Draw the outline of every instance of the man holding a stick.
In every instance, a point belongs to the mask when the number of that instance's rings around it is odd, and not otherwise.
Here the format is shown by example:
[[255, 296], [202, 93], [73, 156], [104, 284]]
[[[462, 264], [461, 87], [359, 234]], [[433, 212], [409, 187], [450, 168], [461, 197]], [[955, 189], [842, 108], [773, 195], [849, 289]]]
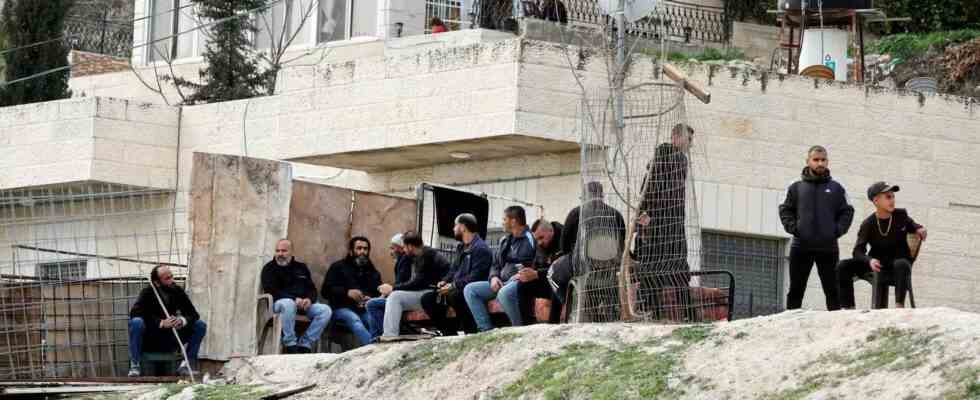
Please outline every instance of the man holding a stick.
[[[194, 307], [184, 289], [176, 284], [172, 273], [168, 266], [158, 265], [152, 269], [150, 275], [151, 285], [143, 289], [131, 309], [128, 327], [129, 333], [129, 348], [131, 360], [128, 376], [136, 377], [141, 375], [141, 358], [144, 350], [155, 352], [175, 352], [183, 343], [187, 343], [186, 358], [178, 368], [177, 372], [183, 375], [189, 375], [196, 367], [198, 353], [203, 339], [206, 333], [206, 325]], [[177, 332], [180, 338], [179, 343], [172, 330]]]

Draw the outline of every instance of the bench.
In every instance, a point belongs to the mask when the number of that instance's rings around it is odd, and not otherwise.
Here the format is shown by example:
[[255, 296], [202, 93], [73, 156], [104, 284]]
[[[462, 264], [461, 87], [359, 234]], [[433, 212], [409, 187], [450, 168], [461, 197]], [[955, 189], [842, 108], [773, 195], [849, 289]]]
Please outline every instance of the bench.
[[[543, 323], [548, 322], [552, 300], [537, 298], [535, 302], [535, 308], [534, 312], [537, 321]], [[422, 310], [408, 311], [404, 313], [403, 319], [410, 324], [419, 325], [430, 325], [430, 319], [423, 309]], [[488, 304], [488, 310], [491, 315], [502, 315], [505, 313], [497, 300], [491, 300]], [[450, 307], [447, 312], [447, 318], [455, 318], [455, 311]]]
[[172, 376], [176, 375], [178, 364], [183, 359], [179, 352], [144, 352], [141, 356], [141, 371], [143, 376]]

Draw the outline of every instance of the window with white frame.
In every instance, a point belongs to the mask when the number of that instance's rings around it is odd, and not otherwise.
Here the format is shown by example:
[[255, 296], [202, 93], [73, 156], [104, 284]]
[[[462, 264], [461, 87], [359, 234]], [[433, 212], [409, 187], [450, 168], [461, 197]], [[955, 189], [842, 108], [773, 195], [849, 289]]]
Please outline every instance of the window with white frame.
[[285, 48], [300, 45], [309, 45], [310, 32], [314, 25], [318, 11], [317, 3], [324, 0], [282, 0], [258, 15], [255, 22], [258, 29], [255, 39], [257, 49], [278, 48]]
[[438, 17], [446, 26], [450, 30], [459, 30], [463, 25], [462, 13], [463, 5], [463, 0], [426, 0], [426, 32], [430, 32], [431, 28], [430, 24], [433, 17]]
[[352, 37], [376, 35], [377, 29], [378, 8], [377, 0], [319, 0], [319, 12], [317, 16], [317, 39], [318, 43], [328, 42], [348, 39]]
[[195, 57], [201, 55], [204, 49], [206, 40], [206, 32], [202, 30], [192, 30], [202, 23], [195, 13], [191, 0], [146, 0], [148, 3], [149, 41], [154, 42], [148, 47], [147, 61], [171, 61], [177, 59]]

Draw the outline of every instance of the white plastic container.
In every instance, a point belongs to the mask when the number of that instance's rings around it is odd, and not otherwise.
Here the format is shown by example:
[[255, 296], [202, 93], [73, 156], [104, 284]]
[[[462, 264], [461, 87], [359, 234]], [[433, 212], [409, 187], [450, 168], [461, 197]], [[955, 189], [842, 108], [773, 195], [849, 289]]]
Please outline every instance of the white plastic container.
[[798, 69], [802, 71], [807, 67], [814, 65], [825, 65], [833, 70], [836, 81], [846, 81], [848, 74], [847, 52], [849, 39], [849, 34], [846, 30], [832, 29], [808, 29], [804, 34]]

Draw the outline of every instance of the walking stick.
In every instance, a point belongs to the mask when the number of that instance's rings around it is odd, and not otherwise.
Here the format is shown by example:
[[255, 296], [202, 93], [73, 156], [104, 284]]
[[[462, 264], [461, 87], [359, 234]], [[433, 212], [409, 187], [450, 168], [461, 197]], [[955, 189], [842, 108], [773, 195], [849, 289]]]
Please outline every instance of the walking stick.
[[[194, 377], [194, 372], [183, 343], [176, 328], [171, 327], [171, 330], [177, 341], [187, 366], [191, 383], [196, 383]], [[153, 281], [148, 277], [145, 278], [150, 282], [150, 286], [154, 293], [156, 298], [164, 313], [167, 319], [171, 318], [171, 317], [162, 300]]]

